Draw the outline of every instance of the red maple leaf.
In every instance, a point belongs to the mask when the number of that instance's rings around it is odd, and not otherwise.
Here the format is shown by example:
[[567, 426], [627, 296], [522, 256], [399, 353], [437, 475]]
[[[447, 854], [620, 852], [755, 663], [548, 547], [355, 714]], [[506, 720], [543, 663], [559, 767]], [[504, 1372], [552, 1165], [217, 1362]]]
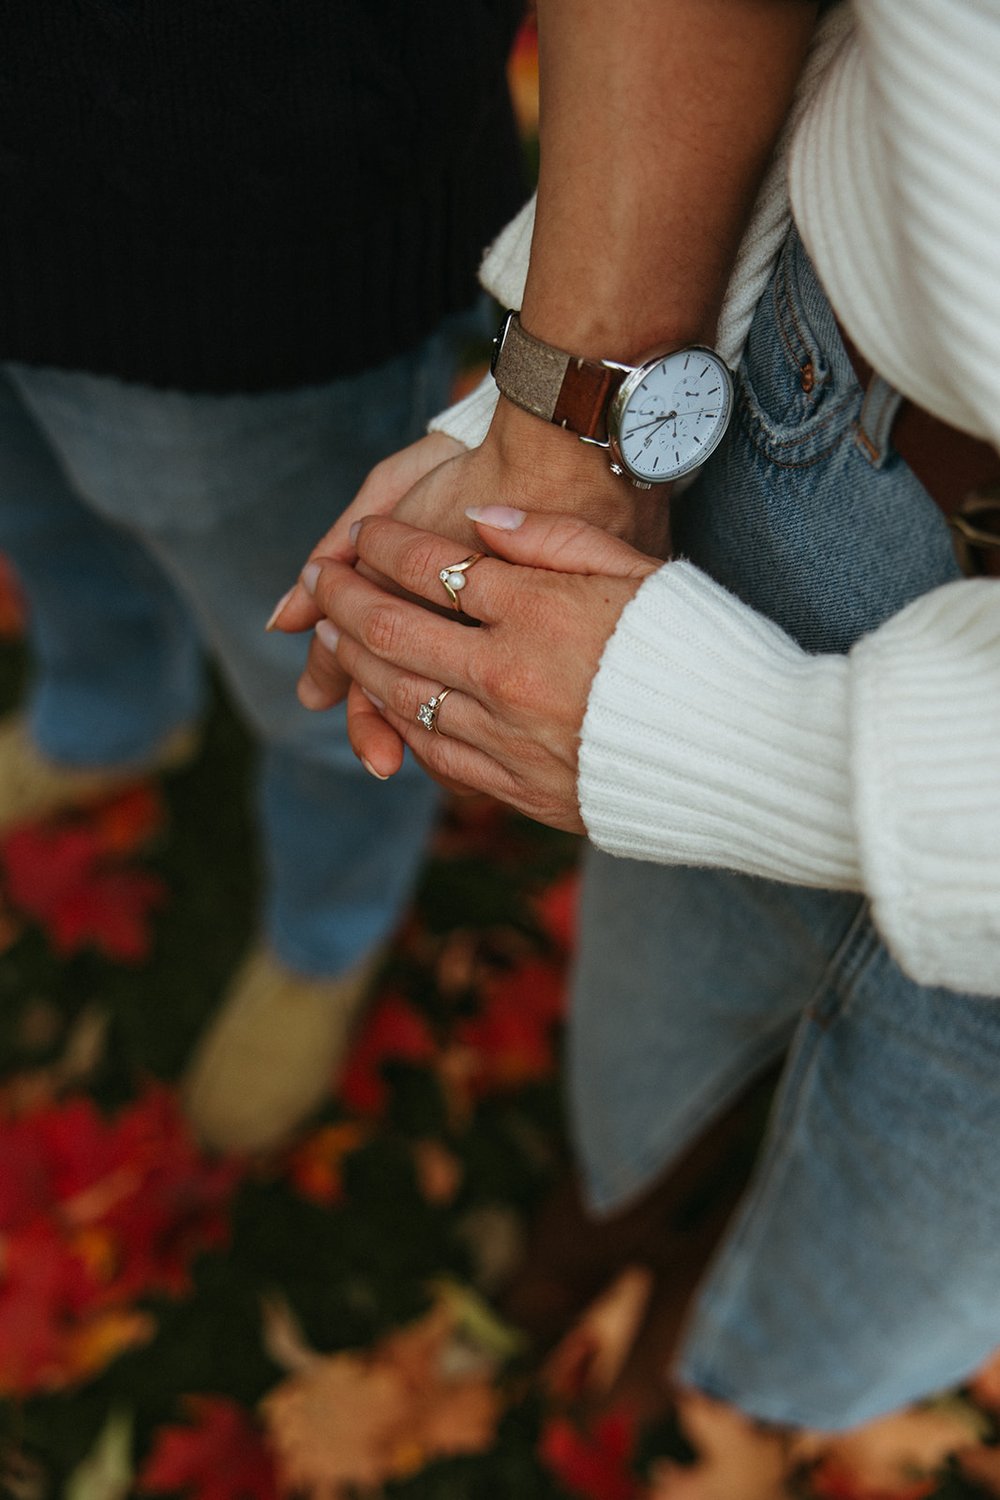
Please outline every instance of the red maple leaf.
[[629, 1466], [635, 1438], [635, 1421], [626, 1413], [610, 1413], [598, 1421], [590, 1432], [583, 1431], [564, 1417], [551, 1417], [542, 1431], [539, 1448], [540, 1457], [566, 1488], [588, 1500], [632, 1500], [637, 1491], [637, 1481]]
[[106, 853], [121, 855], [132, 853], [146, 845], [163, 830], [166, 820], [166, 811], [163, 797], [156, 783], [144, 782], [127, 788], [112, 798], [93, 807], [88, 814], [90, 824], [101, 847]]
[[22, 1395], [57, 1384], [61, 1372], [66, 1332], [82, 1309], [92, 1300], [99, 1288], [81, 1256], [63, 1240], [53, 1225], [40, 1221], [5, 1238], [3, 1245], [3, 1280], [0, 1286], [0, 1389], [6, 1395]]
[[222, 1397], [190, 1396], [183, 1403], [194, 1420], [191, 1425], [163, 1427], [156, 1432], [153, 1448], [137, 1477], [136, 1490], [147, 1493], [184, 1493], [196, 1500], [276, 1500], [278, 1491], [271, 1457], [249, 1413], [236, 1402]]
[[545, 931], [564, 953], [572, 951], [575, 942], [580, 882], [578, 873], [574, 870], [558, 880], [536, 898], [535, 905]]
[[[112, 1119], [103, 1118], [90, 1099], [77, 1098], [7, 1123], [0, 1135], [0, 1388], [21, 1393], [65, 1383], [79, 1366], [79, 1339], [86, 1326], [151, 1289], [177, 1293], [187, 1289], [191, 1260], [204, 1249], [223, 1243], [229, 1234], [227, 1204], [238, 1179], [237, 1164], [202, 1157], [189, 1135], [174, 1092], [156, 1085]], [[106, 1358], [115, 1352], [112, 1338]]]
[[427, 1020], [402, 995], [390, 994], [381, 998], [369, 1014], [341, 1075], [339, 1096], [348, 1108], [363, 1116], [377, 1116], [385, 1106], [388, 1090], [382, 1071], [383, 1064], [392, 1061], [429, 1064], [437, 1054], [437, 1044]]
[[8, 895], [11, 905], [40, 923], [60, 955], [67, 956], [91, 945], [118, 962], [137, 962], [147, 957], [152, 944], [148, 916], [167, 896], [163, 881], [149, 872], [116, 865], [108, 860], [107, 834], [99, 825], [75, 823], [57, 826], [31, 825], [15, 830], [0, 845]]

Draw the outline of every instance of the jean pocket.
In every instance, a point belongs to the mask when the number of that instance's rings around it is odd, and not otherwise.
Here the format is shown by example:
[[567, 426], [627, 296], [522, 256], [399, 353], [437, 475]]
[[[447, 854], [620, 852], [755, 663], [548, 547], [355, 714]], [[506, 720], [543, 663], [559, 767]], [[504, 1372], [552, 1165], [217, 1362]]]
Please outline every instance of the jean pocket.
[[849, 435], [863, 396], [846, 354], [832, 312], [794, 227], [790, 232], [767, 289], [755, 313], [738, 378], [738, 397], [741, 420], [753, 445], [773, 463], [785, 468], [805, 468], [826, 458]]

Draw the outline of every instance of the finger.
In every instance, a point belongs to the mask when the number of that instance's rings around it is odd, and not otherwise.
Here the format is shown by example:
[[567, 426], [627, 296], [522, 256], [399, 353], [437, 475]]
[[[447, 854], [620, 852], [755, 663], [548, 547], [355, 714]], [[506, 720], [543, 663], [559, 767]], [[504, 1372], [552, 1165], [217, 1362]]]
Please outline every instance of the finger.
[[350, 682], [349, 676], [337, 660], [336, 651], [337, 630], [321, 618], [310, 642], [306, 663], [297, 685], [297, 696], [304, 707], [314, 711], [326, 710], [341, 702], [347, 694]]
[[[398, 732], [415, 757], [430, 775], [443, 785], [469, 793], [487, 793], [517, 807], [521, 797], [521, 787], [508, 768], [477, 747], [451, 736], [446, 730], [436, 733], [425, 729], [414, 720], [404, 719], [387, 706], [382, 710], [389, 725]], [[445, 724], [445, 713], [452, 701], [452, 695], [442, 705], [440, 723]]]
[[[476, 638], [486, 633], [465, 628], [454, 616], [442, 618], [420, 605], [384, 591], [344, 564], [331, 563], [323, 566], [316, 588], [317, 603], [332, 624], [384, 662], [434, 682], [447, 682], [468, 690], [474, 680], [482, 652]], [[339, 664], [345, 663], [343, 651], [338, 649]], [[378, 522], [390, 526], [398, 523]]]
[[383, 716], [378, 703], [373, 703], [356, 683], [352, 683], [347, 699], [347, 726], [351, 744], [366, 770], [381, 780], [388, 779], [400, 770], [404, 755], [404, 742]]
[[[423, 476], [443, 462], [465, 451], [464, 445], [444, 432], [433, 432], [375, 465], [366, 478], [352, 501], [312, 549], [303, 570], [318, 557], [328, 557], [340, 561], [353, 560], [354, 547], [349, 535], [353, 525], [368, 514], [388, 514]], [[293, 633], [310, 628], [320, 616], [301, 575], [275, 608], [267, 627]]]
[[647, 556], [623, 541], [573, 515], [561, 513], [529, 512], [502, 506], [468, 507], [466, 513], [476, 524], [480, 535], [493, 552], [513, 563], [565, 573], [608, 576], [627, 579], [644, 578], [662, 566], [662, 561]]
[[[446, 684], [400, 670], [370, 654], [359, 643], [344, 634], [337, 649], [340, 659], [354, 681], [376, 705], [380, 713], [394, 719], [418, 724], [424, 735], [445, 734], [496, 756], [500, 745], [499, 721], [472, 696]], [[379, 742], [367, 721], [363, 726], [365, 739], [352, 742], [356, 753], [371, 760], [382, 769], [378, 756]], [[428, 727], [419, 719], [418, 712], [434, 700], [440, 700], [440, 706], [433, 714], [433, 727]], [[424, 741], [417, 735], [418, 744]]]
[[[368, 517], [362, 523], [355, 540], [360, 561], [384, 576], [406, 593], [438, 606], [451, 606], [452, 612], [476, 621], [493, 622], [508, 612], [512, 601], [513, 586], [508, 566], [482, 554], [464, 554], [455, 541], [393, 519]], [[449, 573], [454, 600], [442, 576]]]

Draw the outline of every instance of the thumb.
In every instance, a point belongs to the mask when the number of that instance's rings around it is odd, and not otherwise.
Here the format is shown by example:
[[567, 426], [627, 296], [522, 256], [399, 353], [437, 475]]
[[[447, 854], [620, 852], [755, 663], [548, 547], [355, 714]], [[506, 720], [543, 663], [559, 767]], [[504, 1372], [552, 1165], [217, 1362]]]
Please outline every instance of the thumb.
[[475, 522], [484, 540], [494, 554], [510, 562], [560, 572], [641, 580], [662, 566], [662, 561], [646, 556], [623, 541], [574, 515], [549, 512], [528, 512], [505, 506], [468, 507], [464, 513]]

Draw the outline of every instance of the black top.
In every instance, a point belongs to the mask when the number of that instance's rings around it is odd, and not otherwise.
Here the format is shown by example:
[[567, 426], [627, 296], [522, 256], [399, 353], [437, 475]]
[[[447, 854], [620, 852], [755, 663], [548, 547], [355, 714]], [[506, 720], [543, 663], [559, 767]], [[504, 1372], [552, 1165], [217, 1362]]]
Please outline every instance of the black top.
[[177, 0], [0, 0], [0, 359], [52, 365], [189, 390], [262, 390], [325, 381], [377, 363], [419, 341], [444, 314], [469, 304], [481, 250], [524, 198], [520, 156], [506, 88], [505, 62], [520, 8], [514, 0]]

